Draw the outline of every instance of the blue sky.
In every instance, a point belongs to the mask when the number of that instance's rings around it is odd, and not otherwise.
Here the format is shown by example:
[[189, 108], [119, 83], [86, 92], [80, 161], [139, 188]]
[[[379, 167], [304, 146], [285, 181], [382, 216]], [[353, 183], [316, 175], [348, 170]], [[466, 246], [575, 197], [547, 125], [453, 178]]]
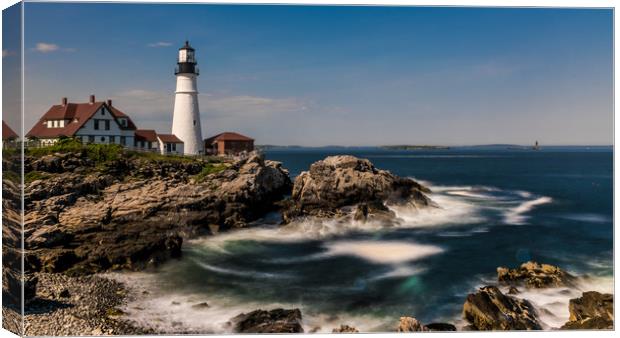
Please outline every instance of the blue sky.
[[512, 9], [397, 7], [275, 6], [25, 3], [25, 63], [26, 129], [63, 96], [81, 103], [93, 92], [99, 99], [112, 98], [116, 106], [132, 116], [139, 127], [170, 132], [175, 84], [174, 69], [177, 50], [187, 38], [196, 49], [201, 74], [198, 81], [204, 137], [229, 129], [254, 137], [259, 144], [340, 145], [533, 143], [537, 139], [543, 144], [612, 144], [613, 138], [612, 10], [579, 9]]

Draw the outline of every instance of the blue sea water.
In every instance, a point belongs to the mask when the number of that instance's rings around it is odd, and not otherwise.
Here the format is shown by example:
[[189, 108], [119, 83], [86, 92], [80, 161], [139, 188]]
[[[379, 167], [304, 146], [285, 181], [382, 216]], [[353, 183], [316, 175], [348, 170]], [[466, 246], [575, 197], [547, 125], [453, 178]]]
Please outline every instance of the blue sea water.
[[[303, 310], [305, 331], [328, 331], [342, 324], [352, 325], [363, 331], [392, 331], [401, 316], [414, 316], [424, 323], [446, 321], [458, 324], [465, 297], [479, 286], [494, 282], [497, 266], [515, 267], [529, 260], [557, 265], [575, 274], [591, 276], [584, 282], [583, 289], [609, 288], [613, 273], [613, 149], [609, 147], [546, 147], [538, 151], [500, 147], [460, 147], [451, 149], [402, 151], [367, 148], [276, 149], [266, 151], [266, 159], [281, 161], [294, 177], [313, 163], [330, 155], [348, 154], [369, 159], [376, 167], [419, 180], [434, 191], [430, 195], [442, 208], [430, 211], [394, 209], [403, 222], [397, 226], [358, 223], [340, 224], [333, 220], [300, 222], [282, 228], [277, 225], [277, 214], [262, 220], [253, 228], [187, 242], [183, 260], [165, 265], [159, 272], [147, 276], [155, 296], [144, 306], [152, 309], [146, 321], [181, 321], [184, 327], [210, 332], [226, 332], [225, 320], [232, 315], [260, 308], [298, 307]], [[553, 289], [537, 292], [529, 291], [523, 294], [545, 311], [545, 328], [556, 328], [568, 318], [567, 300], [580, 290]], [[205, 315], [191, 309], [191, 303], [204, 299], [212, 305], [208, 313], [213, 322], [205, 324]], [[170, 299], [183, 300], [178, 310], [170, 309]]]

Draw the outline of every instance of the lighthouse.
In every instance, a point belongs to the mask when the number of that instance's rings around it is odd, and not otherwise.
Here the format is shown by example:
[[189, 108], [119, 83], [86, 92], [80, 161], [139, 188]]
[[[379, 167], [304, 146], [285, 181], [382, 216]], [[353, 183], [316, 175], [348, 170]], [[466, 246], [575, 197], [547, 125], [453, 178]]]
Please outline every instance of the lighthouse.
[[198, 99], [197, 80], [199, 72], [196, 66], [195, 51], [190, 45], [187, 40], [184, 45], [179, 50], [178, 55], [177, 66], [175, 70], [177, 81], [175, 95], [172, 130], [172, 134], [176, 135], [184, 144], [184, 153], [188, 155], [195, 155], [204, 153], [204, 147], [201, 132], [201, 126]]

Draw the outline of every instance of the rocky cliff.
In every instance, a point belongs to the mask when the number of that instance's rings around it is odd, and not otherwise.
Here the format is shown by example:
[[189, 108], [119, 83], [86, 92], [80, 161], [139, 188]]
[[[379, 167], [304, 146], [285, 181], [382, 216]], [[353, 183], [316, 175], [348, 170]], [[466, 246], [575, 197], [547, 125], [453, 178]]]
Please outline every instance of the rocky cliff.
[[291, 184], [288, 174], [279, 163], [265, 160], [257, 154], [233, 163], [212, 163], [186, 158], [165, 160], [123, 156], [99, 164], [86, 154], [73, 152], [52, 154], [41, 157], [26, 157], [25, 166], [28, 173], [37, 172], [36, 177], [44, 177], [27, 183], [25, 187], [25, 237], [27, 271], [62, 272], [79, 275], [109, 270], [124, 269], [134, 270], [156, 265], [169, 258], [180, 257], [183, 238], [243, 226], [273, 209], [275, 203], [289, 193]]

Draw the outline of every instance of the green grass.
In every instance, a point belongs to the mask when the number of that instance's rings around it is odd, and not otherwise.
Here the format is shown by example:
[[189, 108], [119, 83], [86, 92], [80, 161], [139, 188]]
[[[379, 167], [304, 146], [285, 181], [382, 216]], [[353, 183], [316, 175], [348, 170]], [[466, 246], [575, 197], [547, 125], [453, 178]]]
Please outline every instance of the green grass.
[[62, 138], [52, 146], [37, 148], [28, 148], [25, 150], [25, 154], [37, 157], [57, 153], [82, 153], [97, 163], [102, 163], [118, 159], [122, 157], [124, 150], [122, 146], [114, 144], [109, 145], [103, 144], [90, 144], [84, 145], [80, 142], [74, 139], [68, 138]]
[[[79, 153], [94, 161], [96, 170], [103, 170], [109, 162], [122, 158], [127, 159], [135, 159], [147, 162], [165, 162], [188, 163], [199, 163], [203, 165], [202, 171], [195, 176], [197, 180], [202, 181], [209, 175], [223, 170], [226, 168], [221, 158], [214, 156], [209, 156], [197, 157], [177, 155], [165, 155], [155, 152], [144, 152], [127, 149], [120, 145], [112, 144], [84, 144], [72, 138], [63, 138], [53, 145], [48, 147], [36, 148], [28, 148], [24, 151], [26, 155], [37, 157], [58, 153]], [[36, 179], [36, 174], [32, 173], [32, 180]]]
[[194, 177], [197, 182], [201, 182], [205, 181], [208, 176], [212, 174], [220, 172], [226, 169], [228, 167], [224, 164], [214, 164], [208, 163], [203, 167], [202, 171], [194, 176]]
[[33, 171], [26, 173], [24, 176], [24, 183], [28, 184], [34, 181], [48, 178], [50, 175], [46, 173], [38, 171]]
[[21, 183], [20, 176], [18, 173], [8, 170], [4, 170], [2, 173], [2, 178], [16, 183]]

